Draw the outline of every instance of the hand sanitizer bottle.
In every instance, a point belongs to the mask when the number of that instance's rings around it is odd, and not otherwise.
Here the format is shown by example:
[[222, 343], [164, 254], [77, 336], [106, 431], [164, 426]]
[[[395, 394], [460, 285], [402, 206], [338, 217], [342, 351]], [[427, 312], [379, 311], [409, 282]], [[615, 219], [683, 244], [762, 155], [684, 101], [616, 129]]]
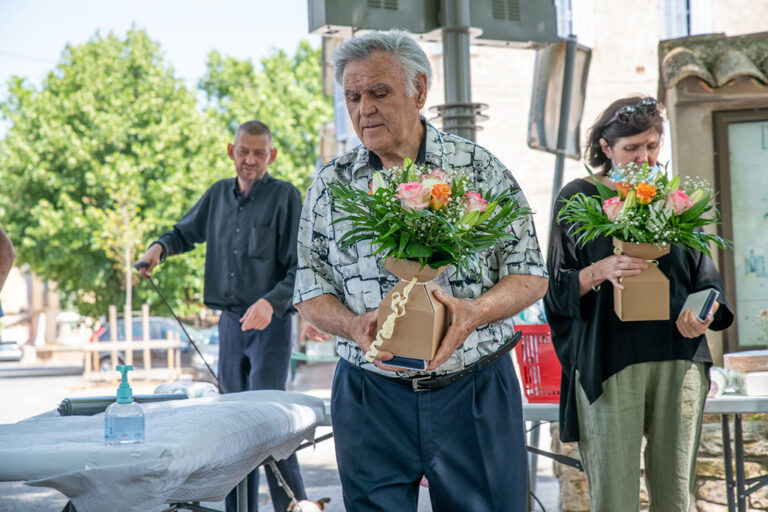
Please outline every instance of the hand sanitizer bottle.
[[122, 380], [117, 390], [117, 400], [105, 410], [105, 442], [110, 445], [143, 443], [145, 439], [145, 420], [142, 408], [132, 400], [132, 390], [127, 381], [127, 372], [133, 369], [133, 365], [118, 365], [116, 369], [122, 373]]

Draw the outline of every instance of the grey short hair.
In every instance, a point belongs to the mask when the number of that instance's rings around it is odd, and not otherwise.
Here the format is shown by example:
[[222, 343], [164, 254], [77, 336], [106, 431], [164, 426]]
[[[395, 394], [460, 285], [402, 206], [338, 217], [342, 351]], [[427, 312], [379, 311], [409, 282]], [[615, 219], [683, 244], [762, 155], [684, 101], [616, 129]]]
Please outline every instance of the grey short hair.
[[408, 31], [398, 30], [391, 30], [387, 31], [373, 32], [360, 37], [348, 40], [341, 44], [334, 54], [333, 59], [335, 70], [335, 77], [338, 83], [342, 84], [344, 69], [349, 62], [366, 60], [371, 57], [372, 53], [379, 51], [388, 53], [395, 57], [400, 63], [404, 72], [406, 81], [406, 95], [410, 97], [416, 92], [415, 81], [418, 74], [425, 74], [427, 81], [427, 91], [430, 87], [432, 74], [430, 63], [425, 53], [414, 39], [410, 37]]

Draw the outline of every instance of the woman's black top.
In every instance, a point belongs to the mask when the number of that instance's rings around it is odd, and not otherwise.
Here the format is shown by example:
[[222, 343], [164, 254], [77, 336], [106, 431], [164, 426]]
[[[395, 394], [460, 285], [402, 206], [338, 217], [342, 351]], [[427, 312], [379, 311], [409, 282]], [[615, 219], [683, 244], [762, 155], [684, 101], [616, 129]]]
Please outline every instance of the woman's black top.
[[[610, 281], [604, 281], [597, 292], [591, 290], [582, 297], [579, 293], [579, 270], [613, 254], [612, 239], [600, 237], [580, 247], [566, 224], [558, 224], [554, 214], [551, 231], [548, 258], [549, 286], [544, 302], [554, 346], [563, 368], [560, 403], [560, 439], [566, 442], [579, 441], [575, 373], [579, 371], [579, 382], [591, 404], [602, 394], [602, 382], [629, 365], [646, 362], [672, 360], [690, 360], [711, 365], [712, 361], [705, 335], [694, 339], [684, 338], [676, 328], [675, 322], [688, 295], [693, 292], [709, 288], [718, 289], [720, 306], [710, 327], [713, 331], [727, 328], [733, 320], [733, 312], [725, 296], [720, 278], [712, 260], [699, 251], [687, 252], [673, 245], [669, 254], [658, 259], [658, 267], [670, 281], [670, 320], [622, 322], [614, 312], [613, 287]], [[590, 196], [598, 196], [597, 186], [583, 179], [577, 179], [566, 185], [560, 192], [557, 200], [558, 210], [562, 205], [561, 201], [580, 192]]]

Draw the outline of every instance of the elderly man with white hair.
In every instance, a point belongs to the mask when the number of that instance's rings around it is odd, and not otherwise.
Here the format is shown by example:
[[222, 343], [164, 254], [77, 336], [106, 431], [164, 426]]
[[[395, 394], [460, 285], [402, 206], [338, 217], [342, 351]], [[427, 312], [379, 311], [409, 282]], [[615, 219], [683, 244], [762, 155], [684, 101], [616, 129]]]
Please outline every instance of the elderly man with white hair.
[[398, 279], [384, 270], [383, 260], [364, 242], [342, 248], [338, 241], [349, 224], [333, 222], [345, 214], [334, 208], [328, 186], [343, 182], [368, 191], [374, 172], [402, 165], [405, 158], [434, 167], [463, 173], [484, 190], [511, 190], [521, 207], [528, 204], [512, 175], [490, 152], [470, 141], [437, 130], [421, 116], [431, 78], [430, 63], [420, 46], [403, 31], [376, 32], [344, 42], [334, 55], [336, 76], [343, 88], [349, 115], [362, 144], [330, 162], [320, 170], [306, 196], [299, 229], [298, 268], [293, 301], [305, 319], [336, 337], [340, 357], [332, 389], [332, 418], [338, 464], [347, 511], [415, 511], [419, 484], [424, 474], [428, 478], [433, 511], [524, 510], [526, 497], [526, 463], [520, 388], [509, 356], [514, 330], [511, 317], [543, 296], [547, 286], [546, 272], [531, 216], [524, 216], [511, 225], [515, 240], [500, 240], [495, 247], [479, 254], [482, 278], [448, 269], [435, 280], [446, 291], [435, 295], [446, 306], [452, 321], [435, 356], [424, 372], [398, 370], [385, 363], [393, 355], [382, 350], [372, 364], [364, 359], [376, 328], [378, 304]]

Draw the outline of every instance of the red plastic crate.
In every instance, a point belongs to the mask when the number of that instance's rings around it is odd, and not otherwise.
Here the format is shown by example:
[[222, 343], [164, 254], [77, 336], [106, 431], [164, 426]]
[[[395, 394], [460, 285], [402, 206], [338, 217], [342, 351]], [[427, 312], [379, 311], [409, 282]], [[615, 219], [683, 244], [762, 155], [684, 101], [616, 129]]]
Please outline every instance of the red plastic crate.
[[516, 325], [515, 329], [522, 332], [521, 342], [515, 347], [516, 358], [520, 369], [524, 393], [529, 403], [558, 403], [560, 395], [561, 375], [562, 370], [551, 340], [550, 328], [548, 324], [531, 324], [529, 325]]

